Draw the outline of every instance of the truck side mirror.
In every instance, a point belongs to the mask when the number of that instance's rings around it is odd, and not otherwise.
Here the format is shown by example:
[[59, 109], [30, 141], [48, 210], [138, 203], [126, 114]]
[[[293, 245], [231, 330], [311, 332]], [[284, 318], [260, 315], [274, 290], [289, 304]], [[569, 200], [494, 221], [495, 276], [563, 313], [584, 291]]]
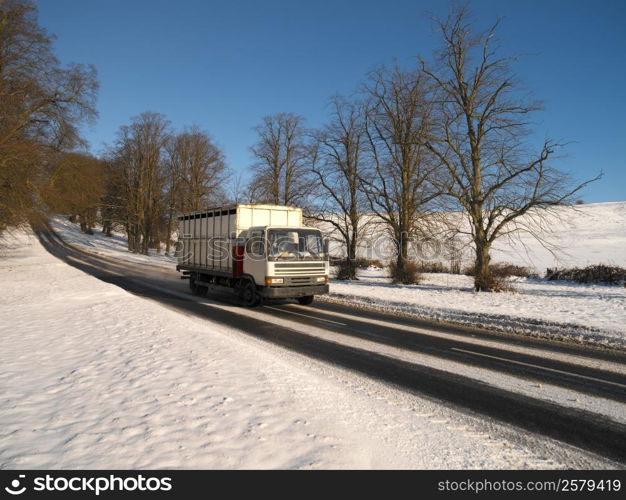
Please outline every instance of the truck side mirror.
[[329, 247], [329, 242], [328, 238], [324, 238], [323, 243], [323, 248], [324, 254], [328, 259]]

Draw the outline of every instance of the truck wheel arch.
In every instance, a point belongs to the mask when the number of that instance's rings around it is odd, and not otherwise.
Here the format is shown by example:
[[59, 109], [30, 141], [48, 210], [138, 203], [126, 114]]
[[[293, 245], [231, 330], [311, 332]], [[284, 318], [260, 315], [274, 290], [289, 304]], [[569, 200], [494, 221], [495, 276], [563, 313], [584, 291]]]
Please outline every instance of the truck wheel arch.
[[241, 287], [245, 286], [245, 283], [249, 281], [252, 282], [257, 288], [256, 282], [253, 276], [249, 274], [244, 274], [239, 277], [239, 285], [237, 285]]

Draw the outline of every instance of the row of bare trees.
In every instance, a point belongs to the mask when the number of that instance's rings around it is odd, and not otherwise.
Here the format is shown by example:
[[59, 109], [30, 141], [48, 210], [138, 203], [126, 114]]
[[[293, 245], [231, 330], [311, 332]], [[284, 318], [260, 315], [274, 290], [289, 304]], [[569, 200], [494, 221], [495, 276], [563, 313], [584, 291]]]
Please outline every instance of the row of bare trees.
[[198, 211], [222, 201], [225, 197], [224, 182], [227, 171], [223, 155], [208, 134], [193, 126], [179, 133], [174, 133], [168, 120], [162, 114], [146, 112], [130, 120], [131, 124], [120, 127], [116, 143], [108, 150], [107, 163], [109, 183], [103, 206], [103, 227], [109, 230], [116, 225], [123, 227], [128, 237], [128, 244], [131, 251], [147, 254], [150, 248], [161, 249], [161, 243], [165, 243], [165, 251], [169, 253], [173, 232], [176, 228], [175, 217], [183, 212]]
[[251, 200], [306, 205], [310, 218], [331, 223], [347, 251], [348, 278], [357, 278], [354, 263], [360, 236], [372, 213], [384, 224], [395, 243], [396, 257], [392, 270], [395, 281], [406, 283], [414, 282], [415, 274], [409, 271], [409, 241], [432, 235], [434, 219], [440, 221], [442, 212], [455, 210], [464, 214], [465, 222], [450, 229], [470, 237], [475, 253], [475, 287], [477, 291], [492, 290], [495, 284], [489, 266], [491, 246], [499, 238], [525, 230], [538, 237], [539, 225], [528, 224], [529, 220], [542, 221], [551, 207], [573, 203], [575, 194], [591, 181], [576, 183], [550, 164], [561, 145], [549, 140], [533, 148], [529, 126], [531, 114], [541, 108], [525, 96], [515, 79], [511, 65], [515, 58], [498, 56], [494, 43], [498, 23], [484, 33], [473, 30], [467, 7], [454, 8], [446, 19], [434, 20], [441, 39], [439, 50], [431, 61], [419, 57], [413, 69], [385, 68], [372, 71], [353, 100], [332, 98], [332, 120], [318, 130], [305, 131], [302, 117], [285, 113], [266, 117], [258, 129], [259, 141], [251, 150], [256, 159], [251, 189]]

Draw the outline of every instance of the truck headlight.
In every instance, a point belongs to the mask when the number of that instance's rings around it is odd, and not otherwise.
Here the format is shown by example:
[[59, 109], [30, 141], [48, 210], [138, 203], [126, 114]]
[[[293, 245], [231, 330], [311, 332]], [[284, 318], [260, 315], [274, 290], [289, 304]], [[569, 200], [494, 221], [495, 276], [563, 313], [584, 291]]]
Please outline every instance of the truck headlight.
[[265, 281], [266, 285], [281, 284], [285, 283], [283, 278], [278, 278], [266, 277]]
[[321, 277], [317, 277], [316, 280], [318, 282], [326, 282], [328, 278], [327, 276], [319, 276]]

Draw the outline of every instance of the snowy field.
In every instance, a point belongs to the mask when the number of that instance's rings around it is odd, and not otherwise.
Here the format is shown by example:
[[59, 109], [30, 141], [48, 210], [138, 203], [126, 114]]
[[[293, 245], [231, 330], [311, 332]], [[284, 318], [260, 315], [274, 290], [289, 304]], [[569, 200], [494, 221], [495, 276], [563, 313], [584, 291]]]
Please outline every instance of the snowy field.
[[[531, 229], [540, 237], [540, 241], [524, 231], [496, 240], [491, 252], [492, 262], [507, 262], [528, 267], [531, 271], [543, 276], [547, 268], [580, 267], [595, 264], [605, 264], [626, 267], [626, 202], [608, 202], [583, 205], [556, 207], [542, 217], [526, 216], [520, 218], [520, 227]], [[358, 254], [364, 257], [386, 261], [393, 257], [393, 245], [384, 243], [386, 239], [384, 227], [371, 224], [363, 229], [362, 241]], [[410, 245], [410, 252], [415, 260], [438, 261], [448, 266], [449, 258], [446, 254], [446, 239], [444, 235], [435, 236], [441, 247]], [[471, 265], [474, 257], [468, 235], [456, 235], [458, 253], [463, 266]], [[467, 231], [467, 221], [457, 213], [450, 213], [448, 218]], [[342, 254], [338, 247], [330, 253]], [[329, 232], [333, 226], [327, 225], [323, 229]]]
[[603, 465], [566, 446], [518, 434], [495, 423], [457, 413], [449, 408], [283, 350], [214, 323], [175, 312], [78, 271], [48, 254], [34, 237], [27, 235], [8, 236], [0, 260], [0, 278], [3, 289], [0, 317], [0, 469], [51, 468], [585, 468]]
[[626, 202], [608, 202], [557, 208], [555, 214], [548, 217], [544, 225], [546, 231], [540, 234], [548, 245], [548, 249], [528, 234], [522, 233], [516, 238], [502, 240], [495, 244], [492, 257], [494, 262], [510, 262], [530, 267], [543, 277], [547, 268], [564, 267], [584, 267], [588, 265], [603, 264], [626, 267]]

